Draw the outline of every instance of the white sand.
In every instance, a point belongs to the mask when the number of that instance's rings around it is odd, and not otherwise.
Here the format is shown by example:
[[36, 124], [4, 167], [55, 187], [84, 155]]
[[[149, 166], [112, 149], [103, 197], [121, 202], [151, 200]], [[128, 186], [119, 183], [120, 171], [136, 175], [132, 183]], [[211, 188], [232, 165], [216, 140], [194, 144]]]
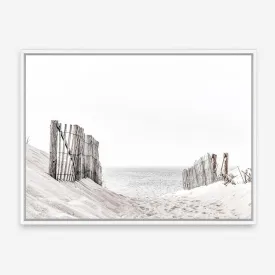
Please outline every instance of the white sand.
[[241, 184], [224, 186], [222, 182], [215, 183], [208, 186], [200, 187], [190, 190], [185, 190], [172, 194], [168, 194], [156, 199], [136, 199], [117, 194], [109, 190], [98, 185], [88, 178], [75, 183], [69, 182], [59, 182], [50, 177], [47, 173], [48, 169], [48, 154], [27, 144], [26, 153], [26, 219], [118, 219], [122, 218], [127, 219], [250, 219], [251, 213], [251, 184]]

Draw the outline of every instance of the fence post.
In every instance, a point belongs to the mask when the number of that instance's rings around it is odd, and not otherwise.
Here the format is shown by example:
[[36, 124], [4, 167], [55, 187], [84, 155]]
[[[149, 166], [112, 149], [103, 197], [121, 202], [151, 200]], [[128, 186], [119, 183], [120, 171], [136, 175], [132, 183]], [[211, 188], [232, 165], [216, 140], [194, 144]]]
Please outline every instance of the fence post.
[[89, 174], [89, 165], [88, 150], [88, 135], [85, 135], [84, 153], [85, 163], [85, 169], [84, 178], [87, 178]]
[[93, 179], [92, 178], [92, 139], [93, 139], [91, 135], [86, 135], [86, 153], [85, 151], [86, 159], [86, 177]]
[[74, 129], [73, 147], [72, 154], [73, 158], [72, 171], [72, 181], [76, 181], [77, 179], [77, 165], [78, 147], [78, 138], [80, 130], [80, 127], [77, 125], [73, 125]]
[[50, 148], [49, 167], [49, 175], [55, 179], [56, 179], [57, 167], [57, 144], [58, 132], [57, 125], [58, 127], [58, 122], [57, 120], [53, 120], [51, 121], [50, 132]]
[[81, 136], [82, 140], [81, 155], [81, 178], [85, 178], [85, 155], [84, 157], [85, 151], [84, 152], [85, 148], [85, 135], [84, 130], [83, 128], [82, 138]]
[[216, 154], [212, 154], [212, 181], [215, 181], [217, 178], [217, 156]]
[[96, 170], [97, 162], [96, 151], [97, 153], [96, 141], [97, 140], [93, 139], [93, 181], [97, 183], [97, 177]]
[[75, 136], [76, 140], [76, 144], [75, 157], [75, 180], [78, 181], [79, 179], [79, 152], [80, 138], [79, 138], [81, 133], [81, 129], [80, 126], [76, 125], [77, 127], [77, 135]]
[[83, 138], [84, 129], [82, 127], [81, 130], [80, 140], [79, 155], [79, 179], [81, 180], [83, 177], [83, 150], [84, 143]]
[[58, 147], [57, 145], [58, 150], [57, 165], [57, 171], [56, 178], [59, 182], [60, 178], [62, 172], [60, 171], [61, 169], [61, 155], [62, 151], [61, 151], [62, 149], [61, 144], [62, 140], [61, 137], [62, 129], [62, 125], [60, 122], [58, 125], [59, 130], [58, 133]]
[[80, 162], [80, 143], [81, 139], [82, 129], [80, 126], [76, 125], [78, 132], [77, 130], [76, 141], [75, 160], [75, 180], [80, 180]]
[[99, 154], [98, 150], [99, 148], [99, 142], [95, 140], [94, 141], [94, 147], [93, 151], [94, 161], [94, 168], [93, 166], [94, 174], [94, 181], [98, 184], [100, 184], [101, 180], [100, 175], [100, 171]]
[[224, 174], [227, 175], [228, 175], [228, 160], [229, 162], [228, 157], [228, 153], [224, 153], [224, 157], [225, 161], [224, 166]]

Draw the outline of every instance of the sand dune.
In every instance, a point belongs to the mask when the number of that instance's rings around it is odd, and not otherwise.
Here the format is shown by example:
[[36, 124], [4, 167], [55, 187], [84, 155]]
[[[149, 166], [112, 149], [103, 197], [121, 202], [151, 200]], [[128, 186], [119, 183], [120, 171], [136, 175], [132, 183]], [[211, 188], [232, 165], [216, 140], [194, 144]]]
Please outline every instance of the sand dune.
[[48, 154], [27, 144], [26, 153], [26, 217], [28, 220], [37, 219], [250, 219], [251, 215], [251, 184], [241, 184], [224, 186], [223, 182], [217, 182], [208, 186], [199, 187], [192, 190], [184, 190], [153, 199], [130, 198], [113, 192], [98, 185], [89, 179], [84, 179], [78, 182], [59, 182], [50, 177], [47, 173], [48, 167]]

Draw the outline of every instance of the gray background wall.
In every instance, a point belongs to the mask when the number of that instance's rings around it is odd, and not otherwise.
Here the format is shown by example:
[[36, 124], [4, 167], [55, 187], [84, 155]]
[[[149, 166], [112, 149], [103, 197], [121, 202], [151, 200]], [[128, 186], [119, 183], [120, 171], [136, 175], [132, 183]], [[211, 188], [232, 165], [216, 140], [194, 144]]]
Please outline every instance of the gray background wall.
[[[1, 224], [1, 252], [3, 261], [0, 267], [0, 273], [7, 274], [26, 273], [31, 274], [77, 274], [95, 273], [100, 274], [184, 274], [201, 274], [211, 270], [211, 274], [249, 274], [260, 273], [263, 267], [274, 274], [273, 253], [262, 253], [275, 245], [274, 233], [275, 227], [272, 202], [275, 191], [275, 184], [272, 178], [275, 132], [270, 119], [275, 117], [274, 100], [275, 85], [274, 80], [275, 49], [274, 26], [274, 1], [241, 1], [237, 0], [225, 1], [212, 0], [208, 1], [135, 1], [52, 1], [13, 0], [0, 2], [0, 27], [1, 33], [0, 70], [1, 76], [0, 87], [1, 127], [6, 130], [1, 134], [1, 143], [8, 145], [2, 147], [1, 169], [2, 173], [2, 190], [0, 194]], [[258, 181], [257, 194], [259, 203], [258, 212], [258, 225], [251, 227], [237, 226], [233, 227], [215, 226], [205, 227], [183, 226], [145, 227], [74, 227], [23, 227], [19, 225], [19, 208], [20, 204], [19, 189], [19, 94], [19, 50], [28, 48], [52, 49], [77, 48], [200, 48], [258, 48]], [[197, 251], [199, 246], [201, 256], [198, 263]]]

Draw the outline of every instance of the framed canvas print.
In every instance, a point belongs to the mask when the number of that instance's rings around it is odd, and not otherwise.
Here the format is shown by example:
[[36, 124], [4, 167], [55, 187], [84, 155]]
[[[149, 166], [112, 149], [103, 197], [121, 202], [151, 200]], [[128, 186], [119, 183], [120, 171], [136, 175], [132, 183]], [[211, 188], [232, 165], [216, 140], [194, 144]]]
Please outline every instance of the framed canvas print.
[[81, 50], [26, 50], [21, 52], [22, 156], [22, 197], [21, 218], [23, 224], [255, 224], [256, 188], [256, 92], [255, 88], [256, 54], [254, 50]]

